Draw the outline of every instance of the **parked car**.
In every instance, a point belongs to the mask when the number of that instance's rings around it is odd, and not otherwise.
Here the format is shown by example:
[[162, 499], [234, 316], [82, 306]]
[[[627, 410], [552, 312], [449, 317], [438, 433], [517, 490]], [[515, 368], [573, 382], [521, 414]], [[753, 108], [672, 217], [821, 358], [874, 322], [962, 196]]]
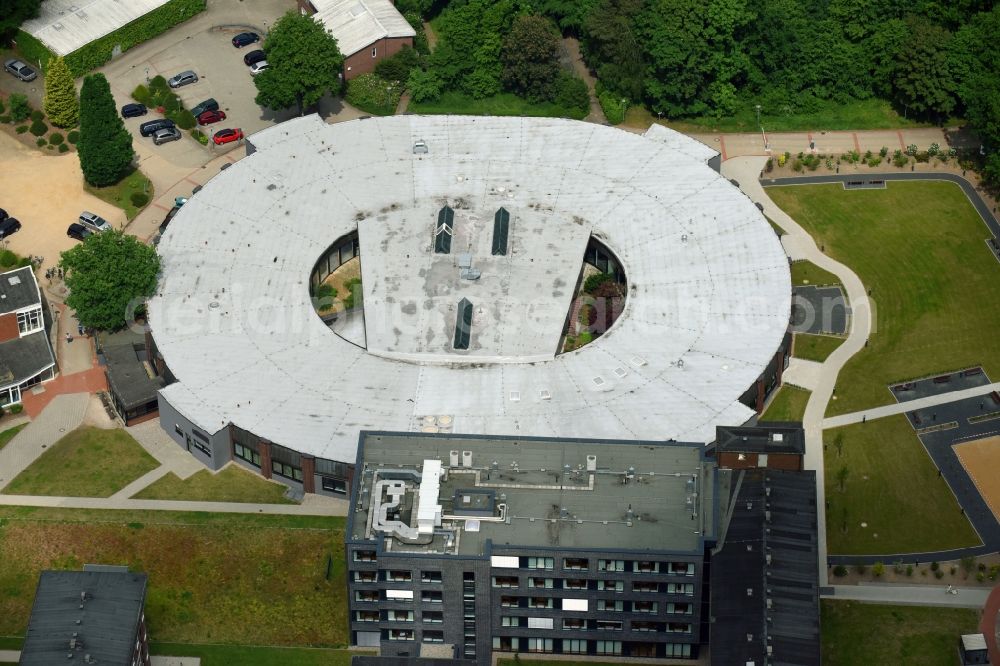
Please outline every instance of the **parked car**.
[[267, 61], [263, 60], [254, 64], [250, 68], [250, 73], [252, 76], [256, 76], [270, 67]]
[[244, 32], [239, 34], [238, 34], [232, 38], [232, 43], [234, 47], [241, 48], [250, 44], [259, 42], [260, 38], [258, 34], [251, 32]]
[[248, 66], [250, 66], [258, 62], [265, 60], [267, 56], [263, 50], [258, 49], [246, 54], [243, 59], [245, 64]]
[[89, 211], [83, 211], [79, 217], [78, 222], [85, 227], [93, 232], [100, 232], [109, 231], [113, 228], [105, 219]]
[[4, 62], [4, 69], [11, 74], [22, 81], [27, 82], [31, 81], [37, 78], [37, 73], [25, 63], [19, 60], [14, 59], [10, 59]]
[[197, 82], [199, 79], [197, 74], [191, 70], [186, 70], [169, 79], [167, 84], [172, 88], [176, 88]]
[[179, 208], [183, 206], [189, 199], [188, 197], [182, 196], [175, 197], [174, 207]]
[[174, 121], [166, 118], [160, 118], [142, 123], [139, 128], [140, 134], [144, 137], [148, 137], [154, 134], [158, 131], [170, 127], [175, 127]]
[[21, 223], [16, 218], [10, 217], [6, 217], [0, 224], [0, 238], [6, 238], [21, 229]]
[[219, 110], [219, 103], [213, 98], [209, 98], [196, 105], [191, 111], [192, 115], [197, 118], [200, 115], [206, 111], [215, 111]]
[[175, 206], [168, 212], [164, 219], [161, 223], [158, 228], [161, 233], [166, 230], [170, 222], [180, 209], [180, 206]]
[[203, 126], [225, 120], [227, 116], [224, 112], [217, 110], [208, 110], [198, 115], [197, 120], [198, 124]]
[[123, 118], [141, 117], [147, 113], [146, 105], [135, 103], [124, 105], [121, 109], [121, 114]]
[[220, 130], [213, 135], [213, 140], [216, 145], [221, 145], [241, 140], [244, 136], [242, 131], [239, 127], [234, 129], [229, 128]]
[[0, 221], [2, 221], [8, 218], [9, 216], [6, 210], [2, 209], [0, 209]]
[[160, 145], [169, 142], [179, 140], [182, 136], [180, 131], [175, 127], [169, 127], [157, 131], [153, 136], [153, 141], [155, 145]]
[[77, 223], [73, 223], [68, 227], [67, 236], [75, 239], [81, 241], [85, 240], [88, 236], [92, 235], [93, 232], [81, 224]]

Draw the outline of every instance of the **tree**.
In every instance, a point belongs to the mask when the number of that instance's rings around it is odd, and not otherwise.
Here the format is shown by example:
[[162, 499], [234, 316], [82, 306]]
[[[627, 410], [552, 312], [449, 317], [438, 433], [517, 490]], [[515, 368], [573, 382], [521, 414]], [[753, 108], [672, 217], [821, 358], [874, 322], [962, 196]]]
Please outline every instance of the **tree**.
[[418, 102], [423, 102], [437, 99], [441, 94], [443, 86], [443, 81], [434, 71], [416, 69], [411, 72], [406, 84], [411, 94], [413, 101]]
[[843, 432], [838, 432], [834, 439], [834, 445], [837, 452], [838, 458], [842, 456], [844, 441]]
[[289, 12], [279, 19], [264, 42], [263, 49], [267, 55], [269, 67], [254, 79], [258, 92], [256, 101], [259, 105], [274, 109], [297, 106], [299, 115], [303, 115], [304, 109], [317, 103], [326, 94], [338, 91], [340, 87], [339, 75], [343, 66], [343, 58], [335, 38], [324, 30], [322, 25], [310, 17], [294, 12]]
[[155, 249], [120, 231], [112, 230], [88, 236], [84, 242], [61, 254], [60, 264], [66, 271], [65, 283], [70, 291], [66, 303], [74, 309], [81, 324], [85, 327], [100, 330], [115, 330], [125, 325], [128, 317], [140, 300], [154, 294], [160, 262]]
[[102, 73], [85, 76], [81, 92], [80, 139], [77, 147], [84, 178], [91, 186], [102, 187], [116, 183], [130, 166], [134, 155], [131, 136], [119, 115], [107, 81]]
[[898, 54], [894, 79], [894, 96], [898, 104], [920, 115], [938, 117], [946, 117], [955, 107], [955, 82], [949, 66], [949, 45], [951, 33], [925, 19], [910, 16], [906, 21], [911, 37]]
[[58, 127], [67, 128], [75, 126], [79, 118], [79, 103], [73, 77], [63, 58], [60, 56], [50, 59], [46, 69], [45, 80], [45, 91], [43, 101], [43, 108], [52, 123]]
[[553, 100], [556, 94], [556, 84], [560, 73], [559, 56], [559, 36], [551, 22], [542, 16], [532, 15], [523, 15], [515, 18], [510, 31], [504, 38], [500, 58], [503, 65], [502, 80], [506, 89], [536, 102]]
[[839, 488], [841, 492], [844, 492], [846, 487], [846, 482], [849, 476], [849, 470], [846, 466], [842, 466], [837, 470], [836, 476]]
[[0, 0], [0, 41], [5, 42], [14, 34], [23, 22], [38, 16], [39, 10], [42, 0]]

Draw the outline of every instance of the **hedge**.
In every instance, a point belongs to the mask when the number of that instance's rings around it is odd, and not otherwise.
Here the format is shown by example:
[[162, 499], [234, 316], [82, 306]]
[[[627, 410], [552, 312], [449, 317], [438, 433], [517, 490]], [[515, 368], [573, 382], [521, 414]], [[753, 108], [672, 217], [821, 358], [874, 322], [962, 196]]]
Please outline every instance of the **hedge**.
[[47, 65], [50, 59], [55, 58], [55, 54], [51, 51], [40, 41], [31, 35], [19, 29], [15, 36], [15, 43], [18, 51], [24, 60], [28, 61], [28, 64], [43, 71]]

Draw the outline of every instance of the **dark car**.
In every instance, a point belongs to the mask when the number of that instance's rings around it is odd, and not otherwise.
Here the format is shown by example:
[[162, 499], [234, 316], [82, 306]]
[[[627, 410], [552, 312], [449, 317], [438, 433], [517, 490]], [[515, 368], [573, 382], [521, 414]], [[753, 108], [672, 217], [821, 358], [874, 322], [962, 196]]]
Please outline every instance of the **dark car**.
[[246, 66], [250, 66], [264, 60], [266, 60], [267, 56], [263, 50], [258, 49], [246, 54], [243, 59]]
[[216, 110], [208, 110], [198, 115], [197, 120], [198, 124], [203, 126], [225, 120], [227, 116], [224, 112]]
[[21, 223], [16, 218], [8, 217], [1, 222], [0, 223], [0, 238], [6, 238], [21, 229]]
[[146, 105], [135, 103], [124, 105], [121, 109], [121, 114], [123, 118], [141, 117], [147, 113]]
[[6, 210], [2, 209], [0, 209], [0, 221], [2, 221], [8, 218], [9, 216]]
[[259, 42], [260, 38], [256, 33], [250, 32], [246, 32], [235, 35], [232, 39], [232, 45], [238, 49], [253, 43]]
[[148, 137], [156, 133], [157, 131], [171, 127], [175, 127], [174, 121], [164, 118], [160, 118], [142, 123], [139, 128], [140, 134], [144, 137]]
[[221, 145], [233, 142], [236, 142], [243, 139], [243, 134], [241, 129], [238, 128], [234, 129], [224, 129], [220, 130], [213, 135], [213, 140], [216, 145]]
[[206, 111], [215, 111], [219, 110], [219, 103], [213, 98], [209, 98], [196, 105], [191, 111], [192, 115], [196, 118]]
[[37, 73], [30, 67], [22, 61], [14, 59], [9, 59], [4, 64], [4, 69], [17, 78], [25, 82], [29, 82], [37, 78]]
[[161, 233], [166, 230], [170, 222], [180, 209], [180, 206], [175, 206], [167, 213], [164, 219], [159, 226], [159, 230]]
[[82, 241], [94, 233], [81, 224], [77, 223], [73, 223], [68, 227], [67, 236]]

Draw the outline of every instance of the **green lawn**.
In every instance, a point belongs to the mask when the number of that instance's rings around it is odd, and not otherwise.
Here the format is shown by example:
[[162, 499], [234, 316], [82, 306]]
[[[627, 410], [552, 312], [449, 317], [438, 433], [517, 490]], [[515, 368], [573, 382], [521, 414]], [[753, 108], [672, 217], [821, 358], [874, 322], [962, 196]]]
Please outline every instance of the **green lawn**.
[[284, 496], [285, 486], [265, 479], [233, 463], [214, 475], [207, 470], [201, 470], [183, 481], [172, 472], [152, 484], [135, 495], [135, 499], [153, 499], [232, 502], [278, 504], [297, 504]]
[[150, 647], [152, 655], [200, 657], [202, 666], [229, 666], [237, 664], [241, 666], [349, 666], [353, 654], [360, 654], [344, 650], [317, 648], [250, 647], [244, 646], [186, 644], [182, 643], [161, 643], [153, 640]]
[[117, 184], [102, 188], [85, 185], [87, 191], [100, 199], [117, 207], [124, 211], [128, 220], [132, 220], [142, 208], [134, 205], [131, 199], [132, 193], [145, 193], [148, 197], [147, 202], [152, 201], [154, 197], [154, 192], [152, 183], [139, 169], [134, 169], [120, 181]]
[[[215, 644], [251, 643], [271, 646], [344, 648], [347, 640], [345, 565], [343, 559], [343, 518], [307, 517], [317, 528], [293, 528], [300, 517], [195, 513], [54, 510], [20, 511], [21, 507], [0, 507], [0, 622], [0, 636], [22, 636], [29, 616], [39, 572], [46, 569], [80, 569], [84, 562], [122, 564], [149, 574], [146, 610], [150, 635], [156, 640], [174, 643]], [[272, 663], [244, 661], [242, 657], [213, 663]], [[294, 659], [285, 663], [312, 663]]]
[[786, 232], [781, 226], [776, 223], [769, 217], [768, 218], [765, 214], [765, 218], [774, 230], [775, 230], [776, 234], [780, 237], [786, 234]]
[[[930, 126], [901, 117], [885, 100], [869, 99], [840, 104], [830, 102], [814, 113], [793, 113], [776, 110], [762, 109], [761, 122], [767, 133], [797, 131], [891, 129]], [[722, 132], [757, 132], [761, 130], [757, 121], [755, 105], [747, 103], [735, 116], [722, 118], [704, 117], [664, 122], [678, 131], [691, 133]], [[644, 128], [657, 121], [656, 116], [641, 106], [629, 107], [625, 125]], [[961, 124], [960, 119], [950, 119], [947, 124]]]
[[159, 463], [142, 448], [128, 433], [120, 429], [107, 430], [90, 427], [82, 427], [65, 435], [22, 472], [3, 490], [3, 494], [72, 496], [79, 497], [108, 497], [144, 474], [158, 467]]
[[791, 277], [793, 286], [824, 286], [837, 285], [841, 284], [840, 279], [832, 273], [823, 269], [808, 261], [800, 260], [791, 263]]
[[773, 398], [767, 408], [761, 416], [759, 421], [801, 421], [803, 415], [811, 393], [810, 391], [791, 385], [783, 385]]
[[573, 113], [554, 103], [533, 103], [510, 93], [504, 93], [482, 99], [476, 99], [457, 92], [444, 92], [438, 100], [423, 102], [410, 101], [407, 112], [415, 114], [442, 114], [547, 117], [570, 117], [581, 119], [587, 114]]
[[852, 268], [871, 291], [876, 315], [869, 347], [854, 355], [838, 378], [838, 400], [830, 403], [829, 414], [839, 414], [893, 402], [887, 386], [895, 382], [981, 364], [992, 377], [1000, 374], [1000, 303], [991, 297], [1000, 274], [1000, 266], [986, 247], [987, 229], [958, 186], [945, 182], [917, 183], [891, 182], [886, 190], [846, 191], [839, 185], [768, 187], [769, 196], [826, 248], [828, 254]]
[[[498, 666], [560, 666], [563, 664], [574, 663], [562, 660], [524, 659], [519, 657], [517, 660], [513, 659], [499, 659]], [[586, 666], [620, 666], [625, 661], [611, 662], [581, 661], [576, 663]]]
[[28, 424], [24, 423], [4, 430], [0, 434], [0, 450], [19, 432]]
[[845, 338], [833, 336], [795, 333], [794, 337], [793, 352], [793, 357], [819, 362], [823, 362], [844, 342]]
[[[824, 431], [824, 447], [828, 547], [831, 554], [866, 554], [871, 555], [941, 550], [979, 545], [980, 541], [947, 485], [936, 469], [904, 415], [893, 416]], [[842, 492], [839, 486], [838, 473], [841, 468], [849, 470]], [[837, 451], [838, 437], [842, 444], [842, 454]]]
[[958, 663], [956, 650], [959, 635], [969, 633], [978, 633], [978, 611], [971, 609], [878, 605], [846, 601], [821, 600], [822, 662], [824, 666], [857, 666], [863, 664], [905, 664], [909, 666], [951, 666]]

